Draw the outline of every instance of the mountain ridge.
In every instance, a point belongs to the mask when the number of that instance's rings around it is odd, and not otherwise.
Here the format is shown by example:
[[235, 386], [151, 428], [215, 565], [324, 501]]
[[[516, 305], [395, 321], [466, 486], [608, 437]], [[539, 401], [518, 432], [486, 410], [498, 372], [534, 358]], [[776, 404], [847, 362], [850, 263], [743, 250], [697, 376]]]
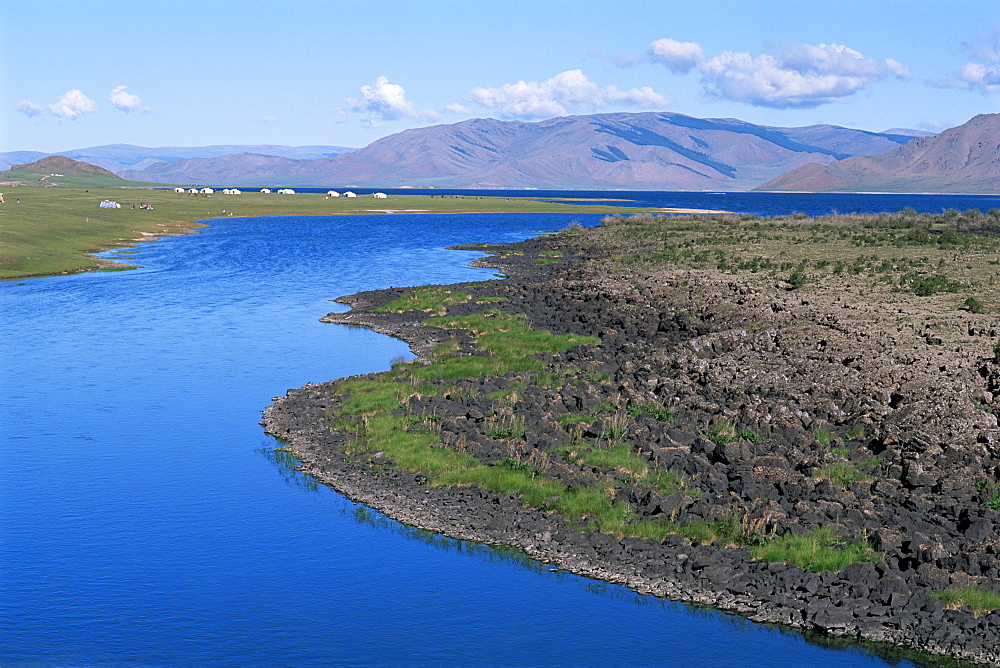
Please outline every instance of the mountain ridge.
[[754, 190], [771, 191], [808, 191], [815, 192], [838, 191], [873, 192], [1000, 192], [1000, 114], [980, 114], [961, 125], [934, 136], [916, 138], [894, 150], [875, 156], [857, 156], [824, 165], [814, 164], [801, 166], [760, 185]]
[[824, 124], [794, 128], [758, 125], [737, 119], [703, 119], [672, 112], [618, 113], [559, 117], [536, 122], [477, 119], [406, 130], [380, 139], [361, 149], [328, 157], [292, 161], [243, 155], [244, 170], [233, 156], [176, 161], [118, 173], [133, 179], [167, 182], [196, 182], [234, 183], [247, 186], [283, 184], [307, 186], [349, 185], [391, 187], [702, 190], [747, 190], [773, 177], [810, 162], [830, 163], [846, 157], [884, 153], [912, 139], [909, 135], [877, 133]]

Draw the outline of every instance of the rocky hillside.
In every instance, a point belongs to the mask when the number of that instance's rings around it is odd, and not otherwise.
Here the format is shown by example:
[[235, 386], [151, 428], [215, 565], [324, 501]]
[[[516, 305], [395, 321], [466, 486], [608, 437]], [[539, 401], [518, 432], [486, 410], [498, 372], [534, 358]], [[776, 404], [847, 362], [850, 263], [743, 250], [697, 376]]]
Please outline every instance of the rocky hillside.
[[405, 131], [376, 141], [363, 149], [328, 158], [290, 162], [276, 158], [248, 155], [155, 166], [128, 174], [129, 178], [167, 182], [193, 181], [252, 185], [283, 183], [303, 185], [415, 186], [459, 188], [498, 188], [724, 190], [745, 190], [788, 170], [810, 162], [826, 163], [856, 155], [873, 155], [889, 151], [912, 138], [907, 135], [874, 133], [827, 125], [792, 128], [761, 126], [734, 119], [701, 119], [674, 113], [616, 113], [557, 118], [535, 123], [481, 119]]
[[936, 136], [917, 138], [896, 149], [877, 156], [857, 156], [825, 165], [816, 163], [801, 166], [761, 185], [756, 190], [777, 191], [939, 192], [988, 193], [1000, 191], [1000, 114], [983, 114], [975, 117], [963, 125], [948, 130]]
[[12, 166], [9, 171], [33, 175], [37, 173], [42, 175], [55, 173], [63, 175], [90, 175], [103, 176], [118, 179], [118, 175], [104, 168], [60, 155], [51, 155], [30, 163]]

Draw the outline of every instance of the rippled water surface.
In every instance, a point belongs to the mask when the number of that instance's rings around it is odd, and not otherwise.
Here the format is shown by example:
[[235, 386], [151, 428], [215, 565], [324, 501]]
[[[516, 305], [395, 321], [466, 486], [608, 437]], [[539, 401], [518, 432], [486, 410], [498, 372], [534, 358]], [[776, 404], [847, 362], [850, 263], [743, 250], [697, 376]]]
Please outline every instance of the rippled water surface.
[[340, 307], [329, 299], [364, 289], [491, 278], [493, 272], [465, 266], [476, 254], [444, 249], [459, 242], [516, 240], [573, 222], [596, 223], [594, 215], [481, 215], [224, 218], [199, 234], [144, 245], [126, 258], [143, 269], [0, 283], [2, 375], [0, 490], [0, 666], [601, 665], [885, 665], [870, 654], [819, 647], [791, 634], [596, 583], [489, 549], [409, 530], [293, 473], [258, 425], [261, 409], [289, 387], [387, 368], [391, 357], [408, 354], [406, 344], [365, 330], [320, 324], [317, 318]]

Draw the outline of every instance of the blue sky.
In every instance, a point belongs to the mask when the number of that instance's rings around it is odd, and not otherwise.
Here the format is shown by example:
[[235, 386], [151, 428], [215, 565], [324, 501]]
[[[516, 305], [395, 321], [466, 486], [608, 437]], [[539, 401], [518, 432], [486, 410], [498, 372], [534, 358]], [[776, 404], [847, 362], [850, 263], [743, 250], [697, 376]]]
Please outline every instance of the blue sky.
[[556, 116], [618, 111], [672, 111], [699, 117], [734, 117], [765, 125], [796, 126], [825, 123], [877, 131], [895, 127], [937, 130], [961, 124], [976, 114], [1000, 112], [1000, 0], [766, 0], [614, 0], [467, 0], [287, 0], [281, 3], [208, 0], [5, 0], [0, 5], [0, 151], [29, 150], [52, 152], [112, 143], [185, 146], [239, 143], [361, 147], [381, 137], [415, 127], [486, 117], [532, 121]]

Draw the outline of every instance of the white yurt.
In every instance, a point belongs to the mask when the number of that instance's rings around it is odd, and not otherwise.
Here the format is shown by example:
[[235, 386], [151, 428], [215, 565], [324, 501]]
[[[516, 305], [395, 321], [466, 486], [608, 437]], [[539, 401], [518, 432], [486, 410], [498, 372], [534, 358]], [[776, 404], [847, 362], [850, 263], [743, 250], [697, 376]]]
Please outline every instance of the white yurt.
[[270, 194], [272, 191], [270, 189], [264, 188], [260, 190], [260, 193], [265, 194]]
[[376, 199], [386, 199], [387, 195], [385, 193], [379, 192], [375, 192], [377, 193], [373, 193], [372, 197]]
[[357, 197], [356, 193], [355, 193], [351, 191], [346, 191], [343, 195], [344, 197], [351, 198]]
[[336, 191], [331, 190], [326, 193], [327, 198], [328, 197], [340, 197], [340, 193]]

